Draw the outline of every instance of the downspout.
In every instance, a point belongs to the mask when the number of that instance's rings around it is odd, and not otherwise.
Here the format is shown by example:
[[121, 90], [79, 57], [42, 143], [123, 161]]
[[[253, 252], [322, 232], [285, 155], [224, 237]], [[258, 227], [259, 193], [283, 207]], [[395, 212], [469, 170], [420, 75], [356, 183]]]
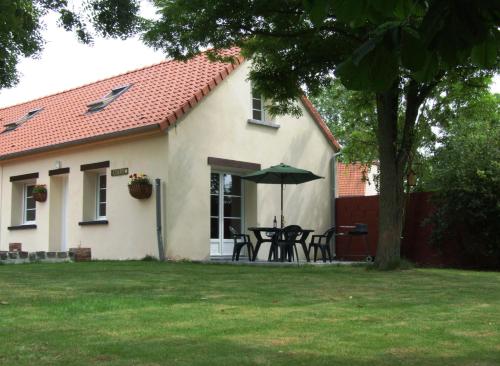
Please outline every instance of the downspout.
[[2, 248], [2, 243], [3, 245], [2, 238], [2, 227], [3, 229], [2, 222], [2, 215], [4, 198], [3, 195], [3, 164], [1, 164], [0, 167], [0, 248]]
[[[337, 157], [343, 152], [339, 151], [339, 152], [333, 154], [331, 161], [331, 197], [330, 195], [331, 201], [331, 227], [336, 227], [336, 212], [335, 207], [337, 192]], [[336, 239], [335, 234], [331, 240], [330, 244], [333, 258], [337, 257], [336, 256]]]
[[162, 225], [161, 202], [161, 181], [158, 177], [155, 180], [156, 204], [156, 225], [157, 239], [159, 259], [161, 261], [165, 261], [165, 255], [163, 243], [162, 232]]

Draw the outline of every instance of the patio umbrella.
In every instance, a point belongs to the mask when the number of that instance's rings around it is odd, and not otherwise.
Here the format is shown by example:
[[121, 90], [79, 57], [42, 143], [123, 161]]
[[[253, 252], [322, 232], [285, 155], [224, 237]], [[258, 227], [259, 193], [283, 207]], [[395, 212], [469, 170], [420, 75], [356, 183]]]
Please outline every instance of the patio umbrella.
[[242, 179], [252, 181], [256, 183], [275, 184], [281, 184], [281, 226], [282, 228], [284, 223], [283, 208], [283, 184], [299, 184], [318, 179], [322, 179], [323, 177], [318, 176], [311, 172], [306, 170], [300, 169], [282, 163], [277, 165], [248, 174], [242, 177]]

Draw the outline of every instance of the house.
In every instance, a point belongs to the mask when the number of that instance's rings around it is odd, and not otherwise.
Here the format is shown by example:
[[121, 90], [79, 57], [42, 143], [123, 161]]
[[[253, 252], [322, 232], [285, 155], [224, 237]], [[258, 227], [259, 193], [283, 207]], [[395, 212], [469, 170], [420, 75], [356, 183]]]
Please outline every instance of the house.
[[[282, 162], [311, 171], [326, 178], [298, 186], [286, 186], [284, 200], [286, 221], [322, 232], [332, 224], [331, 169], [332, 156], [339, 146], [317, 112], [305, 97], [297, 101], [302, 110], [302, 117], [282, 116], [272, 118], [266, 112], [266, 102], [258, 95], [252, 95], [252, 88], [247, 78], [250, 61], [244, 60], [236, 48], [224, 51], [235, 58], [235, 64], [209, 62], [205, 55], [201, 54], [187, 62], [168, 61], [0, 110], [0, 118], [4, 129], [0, 134], [0, 250], [7, 250], [10, 243], [20, 243], [25, 251], [64, 251], [74, 247], [91, 248], [93, 257], [100, 259], [135, 259], [158, 254], [155, 192], [150, 199], [137, 200], [128, 193], [129, 174], [140, 173], [159, 179], [162, 241], [168, 258], [200, 260], [232, 254], [232, 242], [228, 229], [230, 225], [242, 231], [251, 226], [270, 226], [280, 211], [279, 186], [242, 182], [240, 175]], [[33, 202], [32, 191], [35, 184], [47, 185], [48, 197], [45, 202]]]
[[376, 187], [376, 177], [378, 174], [378, 165], [374, 164], [368, 167], [366, 165], [358, 163], [349, 163], [349, 164], [339, 162], [337, 163], [336, 186], [337, 197], [361, 196], [370, 196], [378, 194]]

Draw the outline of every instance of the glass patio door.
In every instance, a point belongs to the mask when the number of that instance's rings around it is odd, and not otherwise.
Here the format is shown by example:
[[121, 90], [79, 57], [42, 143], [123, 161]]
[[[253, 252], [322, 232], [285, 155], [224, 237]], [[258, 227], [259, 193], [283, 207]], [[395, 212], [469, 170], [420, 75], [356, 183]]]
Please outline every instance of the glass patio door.
[[237, 232], [241, 232], [243, 225], [243, 197], [242, 182], [240, 177], [236, 175], [228, 173], [212, 172], [210, 186], [211, 211], [210, 215], [210, 256], [228, 256], [232, 255], [233, 247], [233, 239], [228, 227], [232, 226]]

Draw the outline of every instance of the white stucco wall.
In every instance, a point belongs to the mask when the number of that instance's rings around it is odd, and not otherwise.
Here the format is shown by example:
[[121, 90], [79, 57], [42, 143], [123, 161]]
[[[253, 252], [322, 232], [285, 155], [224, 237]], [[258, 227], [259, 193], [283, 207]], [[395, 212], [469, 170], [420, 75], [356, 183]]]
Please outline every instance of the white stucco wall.
[[368, 179], [365, 184], [365, 194], [366, 196], [377, 195], [379, 194], [376, 183], [378, 175], [379, 175], [379, 170], [378, 165], [373, 164], [375, 165], [370, 166], [370, 168], [368, 172]]
[[[302, 117], [281, 116], [274, 119], [281, 127], [277, 129], [246, 123], [251, 114], [251, 85], [246, 79], [249, 64], [243, 64], [228, 78], [168, 133], [169, 146], [168, 161], [170, 179], [167, 185], [167, 255], [180, 258], [205, 259], [209, 257], [209, 225], [210, 201], [209, 180], [212, 167], [207, 164], [207, 156], [262, 164], [262, 168], [282, 163], [309, 170], [326, 178], [296, 186], [286, 185], [284, 196], [284, 213], [287, 224], [297, 224], [323, 233], [331, 224], [330, 201], [330, 162], [333, 150], [326, 138], [306, 110], [302, 108]], [[280, 185], [267, 185], [261, 184], [254, 187], [254, 194], [246, 194], [247, 219], [246, 226], [272, 226], [273, 217], [280, 215]], [[259, 257], [267, 259], [267, 245], [260, 253]], [[252, 212], [247, 207], [256, 201], [256, 212]], [[245, 183], [251, 187], [255, 183]]]
[[[55, 168], [54, 163], [59, 160], [63, 167], [69, 167], [68, 182], [67, 229], [68, 247], [91, 247], [93, 258], [104, 259], [141, 258], [148, 254], [156, 255], [158, 250], [155, 227], [155, 195], [147, 200], [136, 200], [127, 193], [128, 176], [111, 177], [111, 169], [128, 167], [130, 172], [146, 173], [152, 178], [161, 178], [164, 183], [163, 222], [167, 256], [175, 259], [186, 258], [197, 260], [209, 258], [210, 218], [210, 173], [213, 168], [207, 162], [208, 156], [261, 164], [262, 168], [282, 163], [309, 170], [326, 178], [296, 186], [285, 186], [284, 211], [287, 224], [297, 224], [321, 233], [331, 225], [330, 194], [330, 160], [334, 150], [304, 107], [300, 118], [285, 116], [276, 117], [275, 122], [280, 125], [279, 130], [246, 122], [251, 115], [251, 84], [246, 80], [248, 65], [243, 64], [227, 78], [209, 95], [165, 133], [118, 141], [83, 146], [1, 163], [0, 192], [0, 250], [7, 250], [10, 242], [21, 242], [25, 251], [57, 249], [49, 240], [52, 220], [60, 220], [53, 206], [58, 199], [51, 200], [52, 187], [48, 171]], [[46, 203], [37, 203], [37, 228], [26, 230], [7, 230], [12, 223], [11, 211], [12, 184], [9, 177], [35, 172], [40, 173], [36, 184], [47, 184], [49, 197]], [[108, 160], [111, 166], [107, 169], [108, 185], [107, 225], [95, 226], [80, 226], [83, 216], [84, 178], [79, 165]], [[245, 186], [245, 226], [272, 226], [273, 217], [280, 215], [280, 185], [258, 185], [248, 182]], [[264, 246], [260, 253], [260, 258], [266, 258], [268, 247]], [[218, 167], [229, 172], [233, 170]]]
[[[15, 160], [2, 165], [1, 189], [2, 193], [0, 250], [7, 250], [9, 243], [20, 242], [26, 251], [57, 250], [57, 245], [49, 242], [50, 220], [60, 220], [57, 214], [50, 215], [51, 191], [56, 188], [50, 185], [55, 181], [48, 176], [48, 171], [55, 168], [55, 162], [60, 161], [63, 167], [69, 167], [66, 220], [67, 224], [67, 247], [91, 247], [93, 258], [110, 259], [142, 258], [147, 254], [155, 255], [158, 251], [156, 241], [156, 221], [154, 196], [146, 200], [138, 200], [131, 197], [128, 192], [128, 175], [111, 177], [111, 169], [128, 167], [130, 172], [140, 172], [166, 180], [167, 172], [165, 165], [166, 146], [164, 134], [131, 140], [100, 144], [69, 150], [62, 150], [39, 156]], [[12, 184], [9, 180], [10, 176], [39, 172], [38, 184], [47, 184], [48, 198], [46, 202], [36, 204], [36, 229], [16, 230], [7, 230], [14, 220], [11, 216], [11, 196]], [[110, 160], [110, 166], [107, 170], [107, 215], [108, 225], [79, 226], [79, 222], [83, 220], [83, 174], [80, 170], [80, 165], [105, 161]]]

